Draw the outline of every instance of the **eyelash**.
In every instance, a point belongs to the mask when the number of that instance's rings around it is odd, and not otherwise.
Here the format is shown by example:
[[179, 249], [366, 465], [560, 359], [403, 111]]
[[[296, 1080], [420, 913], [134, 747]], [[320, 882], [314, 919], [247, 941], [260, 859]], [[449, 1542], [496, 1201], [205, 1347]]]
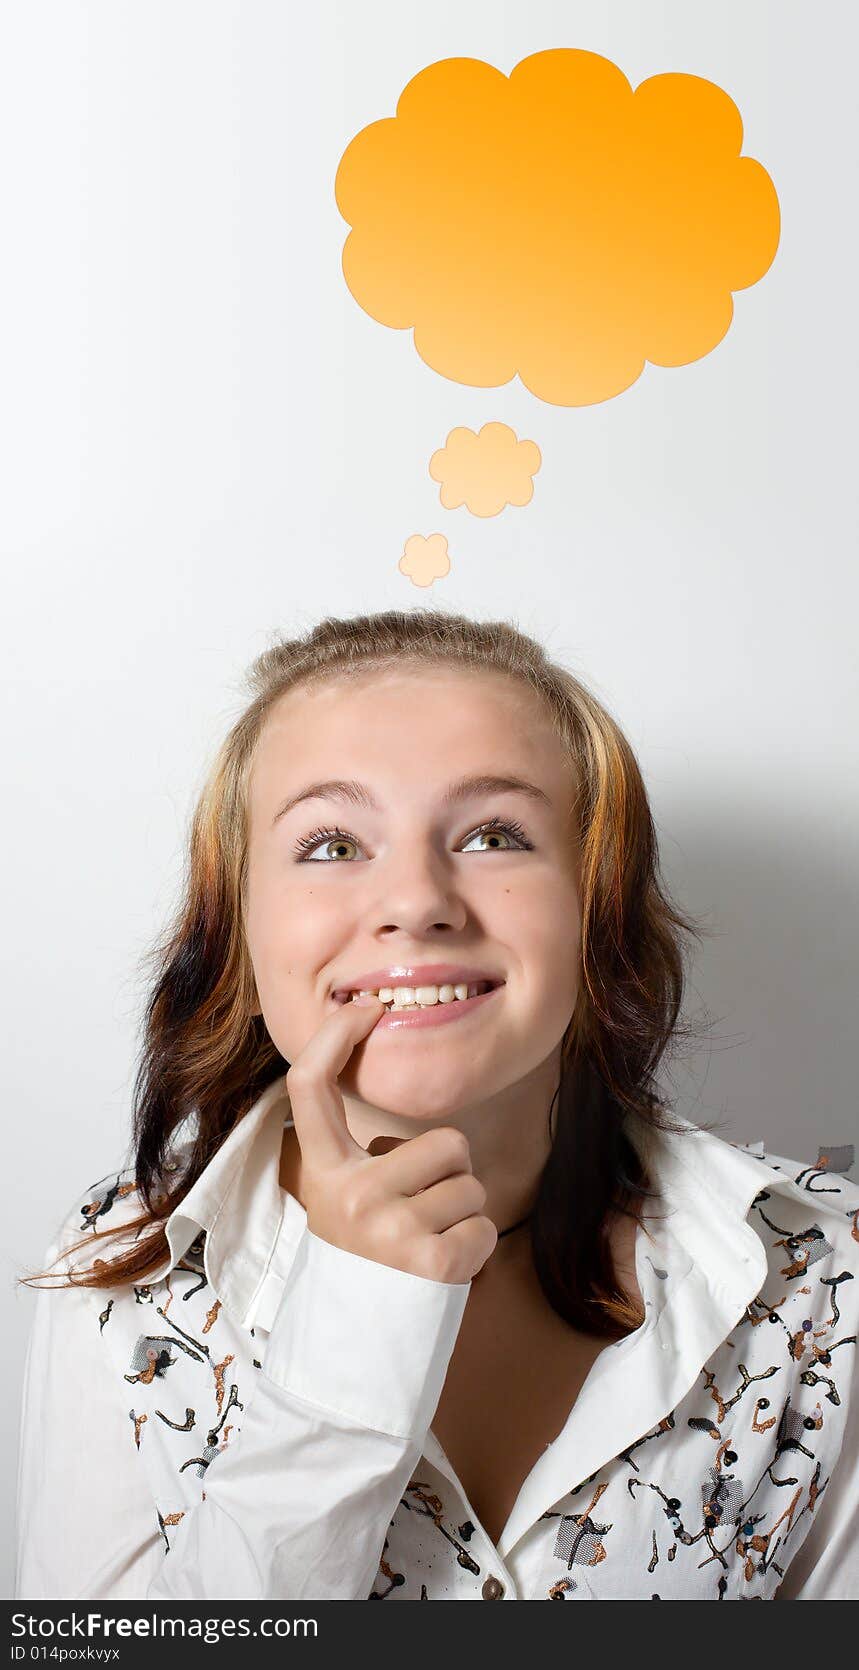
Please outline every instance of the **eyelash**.
[[[308, 854], [325, 840], [342, 839], [353, 841], [359, 845], [355, 838], [339, 828], [316, 828], [294, 844], [293, 850], [300, 861], [308, 861]], [[472, 831], [466, 839], [470, 840], [488, 830], [498, 829], [511, 836], [518, 842], [523, 850], [533, 850], [533, 846], [518, 820], [500, 818], [486, 821]], [[507, 851], [511, 849], [483, 849]]]

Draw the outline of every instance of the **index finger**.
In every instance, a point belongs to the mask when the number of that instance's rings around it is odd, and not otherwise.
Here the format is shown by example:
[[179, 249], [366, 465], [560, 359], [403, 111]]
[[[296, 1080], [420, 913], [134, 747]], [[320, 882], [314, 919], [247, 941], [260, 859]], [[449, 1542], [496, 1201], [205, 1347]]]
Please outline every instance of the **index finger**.
[[286, 1085], [297, 1138], [303, 1158], [320, 1167], [336, 1165], [357, 1156], [366, 1158], [366, 1152], [353, 1139], [348, 1129], [343, 1099], [337, 1080], [357, 1044], [368, 1034], [386, 1008], [378, 998], [372, 1003], [348, 1002], [327, 1016], [291, 1065], [286, 1075]]

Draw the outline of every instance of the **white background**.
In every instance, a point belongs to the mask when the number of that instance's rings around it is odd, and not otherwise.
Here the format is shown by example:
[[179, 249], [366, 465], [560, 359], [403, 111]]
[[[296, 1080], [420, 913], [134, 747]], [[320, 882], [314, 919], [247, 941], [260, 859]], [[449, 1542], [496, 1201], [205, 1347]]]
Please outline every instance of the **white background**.
[[[0, 286], [0, 544], [3, 560], [4, 1104], [3, 1333], [8, 1365], [0, 1588], [11, 1596], [17, 1399], [33, 1296], [15, 1278], [40, 1263], [54, 1228], [77, 1194], [128, 1157], [129, 1104], [145, 990], [137, 967], [175, 899], [191, 810], [212, 752], [243, 703], [242, 673], [276, 631], [305, 631], [326, 613], [434, 606], [513, 619], [588, 682], [625, 728], [650, 788], [667, 883], [681, 904], [716, 929], [695, 963], [686, 1012], [710, 1011], [713, 1033], [676, 1082], [681, 1113], [798, 1159], [816, 1160], [819, 1145], [856, 1140], [857, 717], [856, 445], [855, 14], [845, 3], [814, 14], [794, 0], [574, 3], [297, 4], [33, 0], [5, 8], [0, 33]], [[555, 46], [580, 46], [612, 58], [634, 84], [661, 71], [686, 71], [719, 83], [741, 109], [745, 150], [772, 174], [782, 209], [781, 248], [763, 281], [738, 295], [729, 336], [694, 366], [646, 371], [623, 396], [589, 409], [544, 406], [516, 382], [496, 391], [459, 387], [427, 369], [410, 340], [363, 314], [340, 275], [344, 225], [332, 196], [338, 159], [359, 128], [392, 112], [405, 82], [439, 57], [483, 57], [508, 73], [522, 56]], [[452, 426], [498, 419], [537, 441], [544, 457], [532, 505], [485, 520], [442, 509], [426, 465]], [[451, 575], [423, 592], [396, 570], [406, 537], [439, 530], [450, 539]]]

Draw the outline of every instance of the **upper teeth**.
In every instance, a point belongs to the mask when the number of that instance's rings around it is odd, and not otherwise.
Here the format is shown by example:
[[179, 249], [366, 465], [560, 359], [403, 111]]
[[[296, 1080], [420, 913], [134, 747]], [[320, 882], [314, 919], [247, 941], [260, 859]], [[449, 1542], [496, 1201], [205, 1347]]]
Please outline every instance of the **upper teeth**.
[[[373, 993], [384, 1003], [391, 1004], [396, 1008], [415, 1006], [429, 1006], [438, 1003], [449, 1003], [457, 999], [462, 1000], [477, 993], [477, 984], [470, 986], [464, 982], [454, 985], [450, 984], [421, 986], [416, 988], [400, 986], [394, 988], [384, 987]], [[370, 989], [362, 989], [361, 993], [350, 993], [350, 1000]]]

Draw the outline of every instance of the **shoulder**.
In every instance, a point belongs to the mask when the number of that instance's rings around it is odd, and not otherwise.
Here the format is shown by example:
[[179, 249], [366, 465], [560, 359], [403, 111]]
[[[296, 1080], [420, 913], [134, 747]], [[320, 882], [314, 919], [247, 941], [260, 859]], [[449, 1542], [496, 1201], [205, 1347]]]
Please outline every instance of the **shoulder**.
[[846, 1143], [818, 1147], [816, 1160], [812, 1161], [808, 1153], [802, 1158], [788, 1158], [762, 1140], [751, 1142], [731, 1142], [730, 1146], [761, 1160], [763, 1164], [778, 1171], [788, 1180], [808, 1190], [816, 1190], [818, 1186], [815, 1180], [824, 1177], [832, 1178], [836, 1187], [842, 1185], [859, 1200], [859, 1184], [845, 1175], [853, 1166], [855, 1155], [855, 1145]]
[[49, 1249], [49, 1256], [60, 1257], [64, 1270], [90, 1264], [99, 1233], [131, 1224], [142, 1213], [143, 1205], [137, 1189], [134, 1168], [130, 1166], [107, 1174], [79, 1190], [56, 1225]]
[[[762, 1188], [751, 1204], [748, 1221], [766, 1250], [767, 1276], [761, 1292], [748, 1309], [754, 1333], [783, 1330], [788, 1366], [798, 1389], [821, 1386], [828, 1404], [844, 1418], [845, 1407], [856, 1394], [856, 1350], [859, 1320], [859, 1185], [820, 1162], [832, 1156], [821, 1153], [814, 1165], [774, 1153], [756, 1143], [757, 1156], [762, 1162]], [[851, 1150], [838, 1157], [852, 1165]]]
[[[85, 1294], [95, 1297], [108, 1291], [120, 1300], [126, 1289], [132, 1296], [140, 1289], [132, 1282], [118, 1280], [114, 1286], [109, 1281], [96, 1287], [74, 1282], [77, 1275], [84, 1277], [100, 1264], [109, 1265], [135, 1249], [139, 1241], [151, 1235], [152, 1221], [136, 1179], [134, 1165], [130, 1164], [112, 1171], [86, 1185], [75, 1195], [55, 1229], [41, 1269], [51, 1278], [52, 1291], [75, 1286], [83, 1299]], [[170, 1268], [170, 1260], [166, 1256], [158, 1271], [147, 1279], [155, 1285]]]
[[[95, 1284], [87, 1279], [100, 1263], [109, 1266], [146, 1234], [149, 1221], [132, 1164], [110, 1172], [86, 1185], [74, 1196], [57, 1227], [42, 1268], [49, 1281], [38, 1292], [44, 1325], [67, 1337], [94, 1338], [93, 1327], [110, 1348], [107, 1356], [126, 1365], [125, 1359], [150, 1343], [147, 1332], [158, 1306], [169, 1302], [172, 1261], [168, 1258], [152, 1276], [111, 1280], [109, 1270], [99, 1273], [108, 1278]], [[193, 1273], [203, 1270], [192, 1246], [181, 1260], [181, 1282], [200, 1278]]]
[[859, 1184], [837, 1169], [839, 1165], [848, 1168], [853, 1165], [853, 1147], [846, 1145], [818, 1152], [817, 1162], [786, 1157], [758, 1143], [744, 1145], [734, 1144], [761, 1161], [761, 1190], [752, 1205], [750, 1216], [755, 1228], [778, 1215], [788, 1237], [798, 1230], [808, 1238], [807, 1265], [829, 1257], [843, 1260], [853, 1274], [859, 1273]]
[[120, 1235], [103, 1241], [96, 1238], [99, 1227], [132, 1220], [142, 1208], [135, 1184], [133, 1169], [123, 1168], [81, 1187], [53, 1227], [43, 1258], [30, 1273], [35, 1302], [30, 1331], [29, 1359], [37, 1382], [46, 1388], [52, 1384], [58, 1363], [63, 1365], [63, 1374], [73, 1377], [81, 1390], [90, 1367], [105, 1361], [99, 1342], [111, 1313], [125, 1306], [124, 1289], [92, 1285], [84, 1279], [98, 1257], [109, 1259], [121, 1241]]

